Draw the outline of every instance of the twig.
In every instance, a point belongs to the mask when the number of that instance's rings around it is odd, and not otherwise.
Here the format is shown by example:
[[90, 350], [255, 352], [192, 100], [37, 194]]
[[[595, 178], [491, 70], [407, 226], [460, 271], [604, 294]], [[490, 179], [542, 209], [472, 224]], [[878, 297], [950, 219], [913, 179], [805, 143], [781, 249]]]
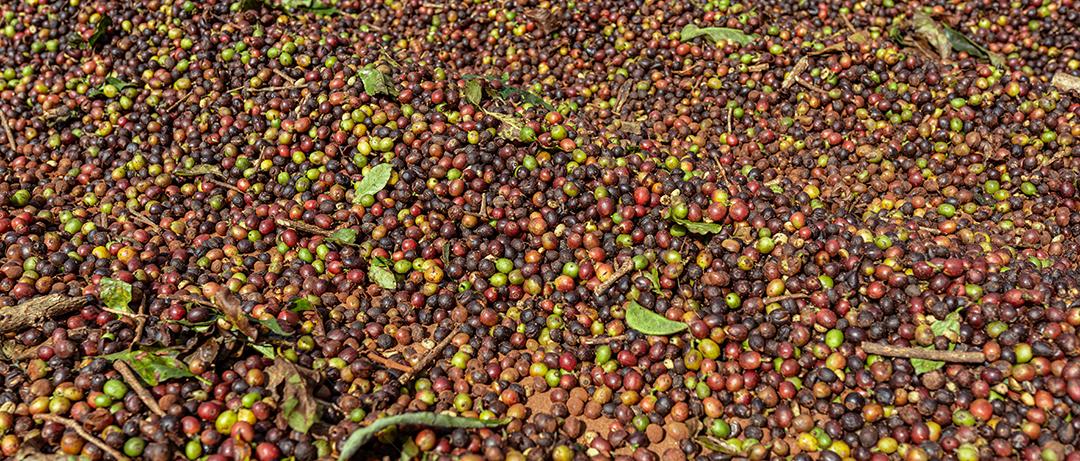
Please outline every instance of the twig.
[[295, 79], [282, 71], [278, 69], [273, 69], [272, 72], [279, 76], [286, 82], [292, 84], [295, 80]]
[[164, 112], [164, 113], [168, 114], [179, 105], [183, 103], [194, 93], [188, 91], [183, 97], [179, 99], [168, 107]]
[[158, 223], [156, 223], [141, 213], [140, 212], [131, 210], [130, 212], [135, 219], [153, 228], [160, 233], [165, 231], [160, 226]]
[[909, 358], [915, 358], [919, 359], [961, 363], [982, 363], [986, 361], [984, 354], [980, 352], [948, 351], [937, 350], [914, 347], [897, 346], [868, 342], [864, 342], [861, 347], [866, 353], [890, 357]]
[[267, 92], [283, 90], [291, 90], [297, 87], [294, 85], [289, 85], [287, 86], [274, 86], [259, 88], [238, 87], [228, 90], [225, 94], [229, 94], [245, 90], [256, 93], [261, 92]]
[[406, 365], [394, 361], [384, 357], [374, 352], [368, 352], [367, 358], [385, 367], [408, 373], [412, 371], [412, 368]]
[[600, 296], [622, 277], [632, 270], [634, 266], [632, 260], [627, 259], [623, 265], [616, 270], [610, 277], [599, 284], [593, 291], [594, 296]]
[[155, 414], [164, 417], [165, 413], [159, 406], [147, 389], [143, 387], [137, 376], [133, 372], [124, 360], [117, 360], [112, 363], [114, 368], [123, 378], [134, 391], [141, 401]]
[[416, 374], [425, 369], [435, 360], [452, 340], [455, 335], [460, 331], [460, 327], [450, 332], [447, 336], [421, 358], [412, 369], [398, 378], [399, 385], [406, 385], [414, 378]]
[[183, 295], [171, 294], [173, 295], [158, 295], [157, 298], [165, 300], [170, 300], [190, 303], [206, 307], [213, 308], [217, 308], [214, 304], [209, 301], [203, 300], [189, 296]]
[[140, 303], [139, 310], [139, 315], [136, 319], [136, 325], [135, 334], [130, 344], [129, 348], [139, 344], [144, 333], [147, 317], [145, 310], [145, 303]]
[[220, 180], [210, 177], [212, 178], [206, 178], [206, 181], [210, 183], [236, 192], [242, 195], [246, 193], [237, 187]]
[[828, 93], [827, 91], [809, 82], [804, 80], [801, 77], [797, 76], [794, 79], [796, 83], [798, 83], [803, 86], [813, 91], [823, 94], [827, 95]]
[[748, 67], [747, 70], [750, 72], [758, 72], [763, 71], [769, 68], [769, 64], [767, 63], [760, 63]]
[[123, 454], [96, 437], [85, 430], [80, 424], [73, 420], [66, 418], [50, 414], [36, 414], [33, 418], [49, 422], [61, 424], [70, 429], [87, 441], [96, 446], [118, 461], [129, 461], [130, 459]]
[[281, 218], [276, 218], [275, 222], [277, 225], [313, 234], [325, 236], [329, 236], [332, 232], [313, 225], [298, 221]]
[[16, 305], [0, 308], [0, 333], [17, 331], [36, 324], [43, 320], [55, 318], [76, 310], [87, 304], [87, 297], [71, 297], [59, 294], [53, 294], [34, 298]]
[[682, 76], [691, 75], [699, 68], [700, 61], [684, 69], [672, 72], [675, 74]]
[[580, 344], [585, 345], [590, 345], [607, 344], [613, 342], [620, 341], [627, 338], [627, 335], [623, 334], [623, 335], [610, 336], [602, 337], [595, 337], [585, 338], [580, 341]]
[[0, 110], [0, 122], [2, 122], [5, 130], [7, 139], [11, 149], [12, 149], [13, 153], [17, 151], [16, 147], [17, 147], [12, 131], [5, 114], [3, 110]]
[[793, 294], [783, 295], [763, 298], [763, 304], [766, 305], [782, 302], [788, 300], [801, 299], [808, 298], [810, 295], [803, 293], [795, 293]]

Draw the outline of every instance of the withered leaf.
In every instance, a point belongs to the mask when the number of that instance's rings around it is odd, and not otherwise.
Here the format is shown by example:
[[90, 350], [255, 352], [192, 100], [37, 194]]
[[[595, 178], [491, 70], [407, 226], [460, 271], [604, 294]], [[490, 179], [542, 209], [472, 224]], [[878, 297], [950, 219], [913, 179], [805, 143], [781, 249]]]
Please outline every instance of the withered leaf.
[[250, 339], [255, 340], [258, 338], [258, 330], [256, 326], [252, 325], [249, 318], [243, 311], [241, 299], [237, 296], [227, 290], [221, 290], [214, 296], [213, 303], [220, 309], [227, 320], [238, 330]]
[[308, 386], [307, 380], [303, 371], [293, 363], [281, 357], [277, 357], [274, 363], [268, 370], [268, 387], [279, 396], [282, 406], [282, 411], [278, 416], [278, 426], [286, 425], [293, 430], [306, 433], [317, 419], [317, 406], [311, 390]]

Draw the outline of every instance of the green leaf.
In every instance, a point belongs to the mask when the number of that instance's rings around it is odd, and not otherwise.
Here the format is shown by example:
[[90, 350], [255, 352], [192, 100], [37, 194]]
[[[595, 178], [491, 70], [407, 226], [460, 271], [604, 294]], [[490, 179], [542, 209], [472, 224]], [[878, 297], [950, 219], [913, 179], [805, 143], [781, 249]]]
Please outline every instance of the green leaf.
[[372, 265], [369, 269], [369, 277], [379, 286], [384, 289], [394, 289], [397, 285], [396, 277], [392, 272], [383, 266]]
[[717, 44], [724, 41], [736, 43], [740, 45], [745, 45], [753, 41], [755, 37], [737, 29], [722, 27], [711, 27], [701, 28], [693, 24], [687, 24], [680, 32], [680, 41], [685, 42], [704, 35], [712, 44]]
[[297, 432], [306, 433], [317, 419], [317, 405], [303, 372], [296, 365], [278, 356], [273, 365], [267, 369], [268, 375], [268, 388], [273, 390], [280, 395], [282, 403], [282, 411], [278, 416], [278, 421], [284, 423]]
[[359, 183], [355, 185], [354, 201], [359, 201], [362, 196], [367, 195], [373, 195], [384, 189], [392, 174], [392, 167], [387, 163], [382, 163], [372, 167]]
[[657, 293], [662, 292], [662, 288], [660, 284], [658, 270], [654, 265], [650, 271], [645, 273], [644, 275], [650, 282], [652, 286], [653, 291]]
[[916, 374], [919, 375], [942, 368], [946, 363], [942, 361], [929, 360], [925, 359], [911, 358], [910, 361]]
[[953, 51], [960, 52], [965, 52], [978, 59], [987, 59], [995, 66], [1000, 66], [1004, 64], [1004, 57], [997, 53], [991, 52], [984, 47], [975, 42], [962, 33], [948, 26], [939, 23], [925, 13], [917, 12], [913, 15], [912, 22], [914, 32], [932, 46], [942, 59], [948, 59]]
[[944, 319], [933, 322], [930, 327], [932, 332], [937, 336], [946, 336], [946, 333], [952, 333], [954, 337], [959, 335], [960, 325], [960, 320], [959, 309], [948, 314]]
[[173, 354], [161, 355], [144, 351], [124, 351], [100, 357], [109, 361], [122, 360], [129, 363], [134, 371], [150, 386], [155, 386], [162, 382], [172, 379], [178, 378], [193, 377], [187, 366]]
[[293, 312], [299, 313], [314, 310], [314, 307], [311, 302], [305, 297], [297, 297], [290, 302], [289, 310]]
[[95, 46], [108, 32], [109, 27], [111, 26], [113, 21], [109, 15], [102, 15], [96, 25], [94, 31], [87, 41], [86, 44], [91, 48]]
[[1054, 263], [1048, 259], [1039, 258], [1031, 255], [1028, 259], [1028, 263], [1029, 262], [1039, 269], [1045, 269], [1051, 267]]
[[444, 428], [474, 428], [497, 427], [509, 423], [510, 419], [485, 420], [440, 414], [429, 412], [417, 412], [381, 417], [368, 426], [356, 430], [346, 439], [341, 448], [341, 452], [338, 457], [338, 461], [346, 461], [350, 459], [368, 442], [379, 432], [388, 427], [400, 424]]
[[1004, 57], [997, 53], [992, 52], [981, 45], [975, 42], [962, 33], [947, 26], [943, 26], [943, 30], [953, 50], [966, 52], [972, 56], [981, 59], [987, 59], [995, 66], [1002, 66], [1004, 63]]
[[102, 278], [99, 282], [99, 297], [104, 305], [111, 309], [126, 312], [131, 312], [129, 304], [132, 299], [132, 288], [131, 284], [120, 280], [109, 278]]
[[266, 357], [270, 359], [274, 359], [277, 357], [276, 352], [273, 346], [265, 345], [260, 344], [248, 343], [248, 346], [257, 351]]
[[625, 319], [628, 326], [644, 334], [660, 336], [669, 335], [682, 331], [688, 328], [687, 323], [670, 320], [661, 315], [647, 309], [643, 307], [635, 301], [631, 301], [625, 315]]
[[464, 92], [466, 101], [475, 106], [479, 106], [482, 98], [482, 87], [479, 81], [475, 79], [472, 79], [467, 81]]
[[327, 238], [328, 241], [341, 245], [354, 245], [359, 233], [355, 230], [350, 228], [343, 228], [337, 230], [330, 234]]
[[689, 232], [701, 235], [706, 235], [718, 233], [723, 229], [723, 225], [718, 223], [696, 222], [683, 219], [673, 218], [673, 221], [684, 226]]
[[289, 336], [290, 334], [283, 329], [278, 321], [274, 317], [269, 319], [261, 320], [256, 320], [256, 322], [265, 327], [270, 331], [275, 334], [282, 336]]
[[363, 84], [365, 93], [373, 97], [380, 94], [389, 95], [395, 95], [396, 91], [385, 74], [378, 70], [373, 68], [362, 68], [357, 72]]
[[921, 12], [915, 12], [912, 19], [912, 25], [916, 34], [926, 40], [935, 50], [941, 58], [946, 59], [950, 56], [952, 47], [949, 39], [938, 23], [929, 16]]
[[407, 438], [401, 450], [399, 457], [399, 461], [410, 461], [419, 457], [420, 453], [419, 447], [412, 438]]
[[86, 96], [90, 98], [96, 98], [105, 94], [105, 87], [109, 85], [113, 86], [117, 92], [119, 92], [131, 87], [136, 87], [137, 85], [123, 81], [114, 77], [108, 77], [103, 85], [87, 92]]
[[517, 95], [521, 96], [523, 101], [530, 104], [543, 107], [549, 110], [554, 109], [551, 105], [541, 97], [530, 91], [508, 86], [502, 89], [499, 93], [500, 97], [504, 99], [508, 99], [512, 96]]

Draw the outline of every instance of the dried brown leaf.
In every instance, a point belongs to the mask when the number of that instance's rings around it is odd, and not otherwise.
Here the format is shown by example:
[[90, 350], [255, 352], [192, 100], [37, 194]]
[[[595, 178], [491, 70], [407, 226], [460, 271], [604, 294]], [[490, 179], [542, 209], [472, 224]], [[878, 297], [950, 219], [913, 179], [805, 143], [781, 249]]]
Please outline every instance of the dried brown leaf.
[[278, 415], [277, 422], [280, 428], [286, 425], [293, 430], [306, 433], [317, 419], [317, 405], [304, 373], [301, 369], [291, 362], [281, 357], [277, 357], [274, 363], [268, 370], [268, 388], [277, 394], [281, 402], [281, 411]]
[[223, 289], [216, 294], [213, 299], [214, 303], [222, 312], [227, 320], [235, 326], [239, 331], [252, 340], [258, 339], [258, 330], [243, 311], [241, 299], [233, 293]]

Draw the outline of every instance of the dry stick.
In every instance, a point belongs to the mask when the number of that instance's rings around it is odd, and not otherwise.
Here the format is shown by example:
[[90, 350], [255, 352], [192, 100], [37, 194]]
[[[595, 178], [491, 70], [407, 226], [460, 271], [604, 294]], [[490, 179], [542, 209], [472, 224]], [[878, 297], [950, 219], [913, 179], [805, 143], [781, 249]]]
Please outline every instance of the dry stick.
[[236, 192], [242, 195], [246, 193], [237, 187], [220, 180], [210, 177], [212, 178], [206, 178], [206, 181], [210, 183]]
[[890, 357], [911, 358], [948, 362], [969, 363], [982, 363], [986, 361], [984, 354], [980, 352], [971, 352], [925, 349], [925, 348], [897, 346], [868, 342], [863, 342], [862, 347], [865, 353]]
[[179, 105], [183, 103], [194, 93], [188, 92], [181, 98], [169, 106], [163, 113], [169, 113]]
[[113, 362], [114, 369], [118, 372], [133, 390], [141, 401], [155, 414], [159, 416], [164, 416], [165, 412], [160, 407], [153, 397], [141, 383], [138, 378], [124, 360], [117, 360]]
[[130, 459], [115, 449], [82, 428], [80, 424], [73, 420], [66, 418], [50, 414], [38, 414], [33, 418], [50, 422], [59, 423], [72, 430], [82, 438], [104, 451], [104, 452], [118, 461], [129, 461]]
[[174, 294], [170, 295], [158, 295], [157, 298], [167, 300], [171, 300], [190, 303], [206, 307], [213, 308], [217, 308], [214, 304], [208, 301], [202, 300], [189, 296], [183, 295]]
[[425, 369], [436, 359], [451, 341], [461, 328], [455, 328], [442, 340], [434, 347], [425, 354], [410, 371], [403, 374], [398, 380], [400, 385], [406, 385], [414, 378], [416, 374]]
[[5, 130], [7, 139], [11, 149], [12, 149], [13, 153], [17, 151], [16, 147], [17, 147], [12, 131], [5, 114], [2, 109], [0, 111], [0, 122], [2, 122]]
[[[290, 76], [282, 71], [278, 69], [273, 69], [272, 72], [279, 76], [288, 83], [293, 83], [296, 79]], [[295, 85], [293, 86], [297, 86], [299, 85]]]
[[579, 342], [583, 345], [591, 345], [606, 344], [611, 342], [620, 341], [626, 338], [628, 336], [624, 334], [622, 335], [611, 336], [603, 337], [596, 337], [584, 338]]
[[86, 305], [87, 301], [86, 297], [71, 297], [59, 294], [54, 294], [37, 297], [16, 305], [0, 308], [0, 333], [4, 333], [22, 330], [22, 329], [36, 324], [43, 320], [55, 318], [74, 311]]
[[144, 215], [137, 211], [129, 211], [135, 219], [157, 230], [159, 233], [164, 232], [164, 229], [160, 227], [159, 223], [156, 223]]
[[280, 218], [276, 218], [275, 222], [277, 225], [313, 234], [325, 236], [329, 236], [332, 232], [313, 225], [298, 221], [291, 220]]
[[290, 90], [296, 87], [291, 85], [289, 86], [273, 86], [269, 87], [257, 88], [238, 87], [228, 90], [225, 94], [230, 94], [238, 92], [245, 90], [256, 93], [263, 92], [269, 92], [281, 90]]
[[594, 296], [599, 296], [608, 289], [622, 277], [628, 273], [633, 269], [634, 265], [632, 261], [628, 259], [612, 276], [599, 284], [593, 291]]
[[765, 305], [782, 302], [788, 300], [801, 299], [808, 298], [810, 295], [803, 293], [795, 293], [793, 294], [783, 295], [763, 298], [763, 304]]
[[386, 367], [407, 373], [412, 371], [412, 368], [406, 365], [394, 361], [384, 357], [374, 352], [369, 352], [366, 357], [373, 361]]
[[795, 77], [795, 82], [809, 89], [819, 93], [827, 95], [828, 93], [827, 91], [817, 86], [812, 83], [802, 79], [799, 75]]

